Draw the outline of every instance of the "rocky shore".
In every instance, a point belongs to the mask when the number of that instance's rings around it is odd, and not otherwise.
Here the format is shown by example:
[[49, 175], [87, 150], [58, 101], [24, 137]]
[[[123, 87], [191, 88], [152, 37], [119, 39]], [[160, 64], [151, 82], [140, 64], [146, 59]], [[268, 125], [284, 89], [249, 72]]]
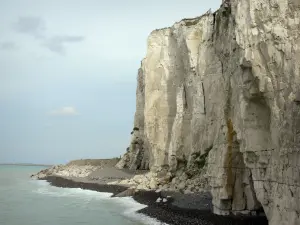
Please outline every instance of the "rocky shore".
[[92, 182], [86, 178], [86, 179], [77, 180], [56, 176], [50, 176], [42, 178], [54, 186], [68, 188], [78, 188], [91, 190], [101, 192], [108, 192], [113, 194], [113, 197], [132, 196], [135, 201], [148, 206], [137, 213], [141, 213], [158, 220], [171, 225], [248, 225], [267, 225], [268, 222], [265, 216], [258, 216], [254, 217], [244, 216], [220, 216], [212, 213], [212, 199], [210, 193], [205, 193], [183, 194], [178, 192], [146, 190], [138, 190], [132, 189], [128, 186], [124, 185], [111, 185], [96, 181]]
[[[47, 181], [53, 186], [65, 188], [78, 188], [102, 192], [112, 193], [112, 197], [126, 197], [131, 196], [135, 201], [148, 206], [138, 212], [168, 224], [173, 225], [227, 225], [249, 225], [253, 224], [258, 225], [267, 225], [268, 223], [264, 215], [252, 217], [246, 216], [222, 216], [213, 214], [212, 196], [209, 192], [203, 190], [196, 192], [197, 188], [191, 188], [193, 184], [192, 180], [187, 179], [183, 173], [178, 177], [173, 178], [171, 182], [162, 186], [161, 181], [153, 178], [158, 175], [147, 171], [118, 169], [113, 166], [115, 160], [97, 160], [97, 163], [90, 161], [79, 160], [70, 162], [66, 165], [54, 166], [42, 171], [32, 176], [32, 178]], [[176, 188], [182, 183], [186, 183], [180, 188]]]

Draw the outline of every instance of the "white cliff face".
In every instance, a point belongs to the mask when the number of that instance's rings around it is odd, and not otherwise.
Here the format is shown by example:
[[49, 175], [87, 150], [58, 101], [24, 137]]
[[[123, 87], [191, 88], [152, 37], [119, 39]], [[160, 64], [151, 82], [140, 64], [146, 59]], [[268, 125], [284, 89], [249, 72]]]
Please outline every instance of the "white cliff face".
[[250, 169], [257, 199], [262, 204], [271, 224], [300, 224], [299, 214], [300, 210], [299, 196], [300, 186], [300, 175], [299, 171], [300, 161], [300, 110], [297, 97], [299, 92], [300, 76], [299, 58], [300, 54], [300, 1], [276, 0], [278, 1], [232, 1], [232, 10], [236, 20], [235, 34], [237, 43], [243, 50], [243, 56], [240, 60], [243, 71], [244, 80], [241, 84], [245, 86], [242, 90], [239, 122], [234, 123], [239, 141], [240, 151], [243, 155], [245, 166]]
[[[300, 224], [300, 65], [300, 0], [226, 0], [216, 13], [208, 13], [199, 18], [183, 20], [169, 28], [153, 31], [148, 40], [148, 50], [139, 73], [137, 95], [137, 110], [134, 125], [140, 127], [139, 138], [140, 159], [136, 161], [128, 160], [122, 167], [148, 168], [142, 165], [149, 165], [151, 171], [162, 176], [168, 172], [185, 171], [192, 178], [206, 172], [212, 193], [215, 213], [223, 214], [234, 213], [253, 213], [263, 207], [270, 224], [293, 225]], [[126, 156], [131, 159], [133, 154], [129, 151]]]

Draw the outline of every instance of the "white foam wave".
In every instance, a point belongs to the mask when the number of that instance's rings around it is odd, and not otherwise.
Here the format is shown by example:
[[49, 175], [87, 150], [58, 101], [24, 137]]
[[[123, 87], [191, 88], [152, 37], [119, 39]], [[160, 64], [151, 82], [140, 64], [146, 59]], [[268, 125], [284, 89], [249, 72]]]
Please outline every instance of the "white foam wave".
[[113, 202], [114, 201], [120, 206], [123, 208], [127, 208], [126, 209], [123, 213], [123, 215], [128, 216], [129, 216], [130, 218], [131, 214], [135, 213], [140, 210], [148, 206], [146, 205], [144, 205], [137, 202], [131, 197], [119, 197], [121, 198], [115, 197], [117, 198], [113, 198]]
[[131, 197], [123, 197], [121, 198], [113, 198], [117, 201], [123, 205], [126, 206], [127, 209], [123, 212], [123, 215], [127, 217], [136, 221], [138, 221], [144, 224], [151, 225], [168, 225], [155, 219], [145, 215], [136, 212], [142, 209], [147, 207], [147, 205], [141, 204], [137, 202]]
[[168, 225], [165, 223], [163, 223], [157, 220], [142, 214], [136, 212], [148, 206], [144, 205], [137, 202], [131, 197], [120, 197], [110, 198], [112, 195], [112, 193], [106, 193], [88, 190], [84, 190], [79, 188], [60, 188], [49, 185], [46, 181], [37, 181], [39, 187], [35, 190], [32, 191], [36, 193], [49, 196], [58, 197], [72, 197], [83, 198], [85, 202], [93, 199], [106, 200], [112, 202], [124, 209], [125, 209], [122, 214], [124, 216], [131, 220], [137, 221], [147, 225]]
[[113, 194], [109, 193], [95, 192], [86, 190], [78, 189], [70, 189], [56, 190], [54, 189], [41, 187], [33, 191], [34, 192], [40, 194], [57, 197], [89, 197], [96, 198], [107, 199]]
[[30, 182], [31, 182], [38, 185], [39, 186], [48, 186], [49, 184], [47, 181], [43, 180], [30, 180]]
[[108, 193], [100, 192], [89, 190], [85, 190], [78, 188], [61, 188], [52, 186], [48, 183], [43, 181], [38, 181], [37, 184], [38, 184], [38, 188], [32, 191], [39, 194], [40, 194], [57, 197], [86, 197], [103, 199], [107, 199], [112, 196], [112, 193]]
[[133, 212], [133, 213], [125, 215], [126, 216], [133, 219], [133, 220], [138, 221], [144, 224], [149, 225], [169, 225], [167, 224], [150, 217], [139, 213]]

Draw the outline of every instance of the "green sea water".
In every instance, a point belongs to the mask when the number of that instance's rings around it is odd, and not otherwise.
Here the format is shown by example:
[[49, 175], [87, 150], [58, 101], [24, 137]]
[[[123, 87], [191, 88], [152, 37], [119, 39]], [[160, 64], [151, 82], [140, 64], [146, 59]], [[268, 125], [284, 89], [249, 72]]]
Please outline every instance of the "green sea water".
[[30, 179], [30, 175], [44, 168], [37, 166], [7, 166], [2, 165], [0, 168], [0, 225], [125, 225], [160, 224], [160, 222], [151, 219], [145, 216], [136, 213], [135, 211], [145, 207], [135, 202], [130, 198], [109, 198], [110, 193], [101, 193], [87, 190], [63, 188], [59, 188], [51, 186], [45, 181], [39, 181]]

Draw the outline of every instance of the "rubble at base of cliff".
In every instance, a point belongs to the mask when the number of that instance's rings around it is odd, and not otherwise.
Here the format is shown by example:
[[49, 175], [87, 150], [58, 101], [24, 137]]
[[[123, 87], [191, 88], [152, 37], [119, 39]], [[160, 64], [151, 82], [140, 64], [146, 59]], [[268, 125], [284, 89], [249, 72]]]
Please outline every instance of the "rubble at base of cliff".
[[189, 176], [183, 171], [181, 172], [177, 172], [173, 177], [170, 172], [165, 176], [161, 178], [158, 177], [157, 173], [153, 172], [149, 172], [145, 174], [141, 175], [135, 175], [133, 178], [109, 183], [109, 184], [113, 184], [128, 185], [138, 190], [149, 190], [166, 191], [179, 192], [187, 194], [207, 191], [209, 190], [208, 181], [206, 177], [201, 175], [189, 178]]

